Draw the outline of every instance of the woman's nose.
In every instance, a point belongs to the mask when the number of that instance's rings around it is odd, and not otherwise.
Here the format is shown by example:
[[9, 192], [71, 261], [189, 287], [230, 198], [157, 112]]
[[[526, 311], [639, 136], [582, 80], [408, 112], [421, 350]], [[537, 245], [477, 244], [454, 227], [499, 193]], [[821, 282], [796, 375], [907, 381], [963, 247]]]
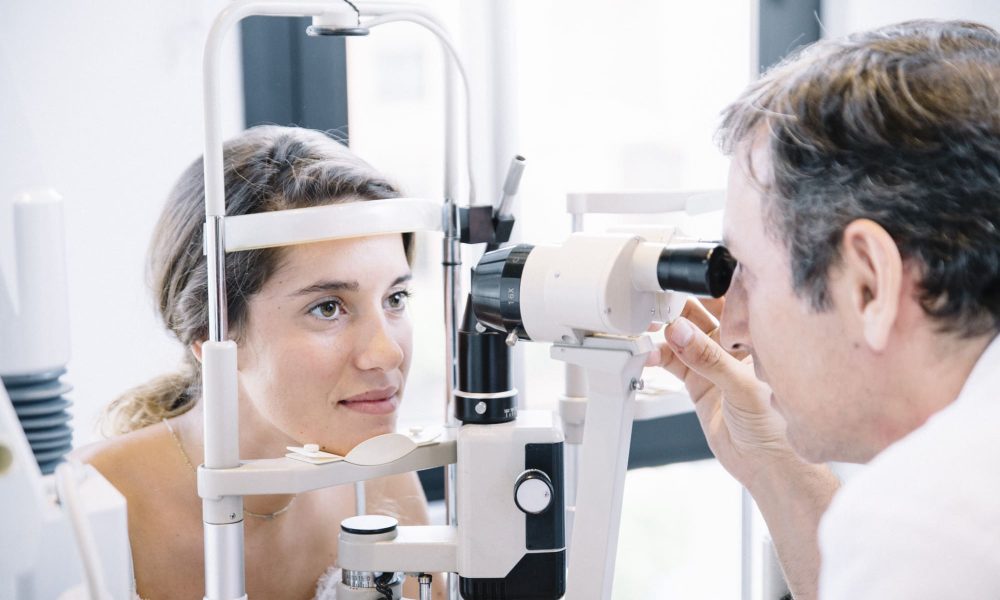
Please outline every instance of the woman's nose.
[[389, 371], [398, 368], [404, 360], [404, 351], [391, 325], [384, 316], [373, 316], [369, 327], [366, 328], [358, 342], [361, 346], [357, 355], [357, 367], [362, 370], [370, 370], [375, 369]]

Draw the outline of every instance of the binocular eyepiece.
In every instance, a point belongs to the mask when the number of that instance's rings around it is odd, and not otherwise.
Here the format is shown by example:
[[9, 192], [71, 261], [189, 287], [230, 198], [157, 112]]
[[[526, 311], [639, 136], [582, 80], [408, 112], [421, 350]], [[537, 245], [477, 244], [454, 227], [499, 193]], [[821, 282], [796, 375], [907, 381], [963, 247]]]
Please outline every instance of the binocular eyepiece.
[[577, 234], [559, 247], [522, 244], [485, 253], [472, 272], [471, 304], [478, 322], [495, 329], [517, 334], [519, 338], [546, 341], [566, 340], [566, 335], [577, 339], [579, 332], [637, 335], [646, 329], [656, 313], [657, 297], [668, 291], [720, 298], [728, 290], [736, 264], [726, 247], [716, 243], [666, 244], [649, 243], [637, 238], [585, 236]]

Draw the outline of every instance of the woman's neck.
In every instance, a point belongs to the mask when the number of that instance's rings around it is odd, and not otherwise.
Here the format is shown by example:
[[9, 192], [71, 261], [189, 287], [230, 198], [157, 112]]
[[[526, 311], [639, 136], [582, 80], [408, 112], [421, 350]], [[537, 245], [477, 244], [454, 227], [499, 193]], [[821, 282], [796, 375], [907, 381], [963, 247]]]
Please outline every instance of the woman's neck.
[[[240, 404], [239, 447], [240, 459], [276, 458], [284, 456], [287, 446], [296, 445], [296, 441], [266, 422], [250, 404], [241, 398]], [[202, 400], [198, 400], [192, 409], [172, 420], [172, 428], [189, 460], [196, 466], [204, 463], [204, 414]], [[253, 517], [262, 517], [267, 520], [280, 517], [285, 509], [293, 510], [290, 505], [295, 499], [295, 494], [276, 494], [274, 495], [248, 496], [244, 498], [244, 507], [251, 520], [258, 520]]]

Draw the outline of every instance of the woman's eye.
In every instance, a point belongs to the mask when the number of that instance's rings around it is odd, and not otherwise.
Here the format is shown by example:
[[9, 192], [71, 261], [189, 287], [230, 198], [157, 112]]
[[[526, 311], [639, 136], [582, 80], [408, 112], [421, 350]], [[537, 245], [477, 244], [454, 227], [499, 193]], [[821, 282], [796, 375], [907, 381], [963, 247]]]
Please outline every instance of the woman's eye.
[[341, 316], [342, 308], [340, 302], [332, 300], [327, 300], [315, 306], [310, 310], [310, 314], [322, 319], [329, 320], [334, 320]]
[[406, 307], [408, 300], [411, 295], [409, 291], [400, 291], [389, 295], [386, 301], [388, 308], [395, 310], [401, 310]]

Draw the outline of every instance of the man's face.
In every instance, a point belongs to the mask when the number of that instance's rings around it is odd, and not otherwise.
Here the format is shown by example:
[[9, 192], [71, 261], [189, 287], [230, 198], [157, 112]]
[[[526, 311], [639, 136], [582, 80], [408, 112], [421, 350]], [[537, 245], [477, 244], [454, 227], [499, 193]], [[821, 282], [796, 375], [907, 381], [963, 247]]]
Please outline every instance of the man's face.
[[[757, 142], [749, 158], [744, 150], [735, 154], [730, 171], [724, 221], [725, 243], [739, 263], [727, 296], [722, 321], [722, 344], [728, 351], [746, 351], [752, 355], [757, 376], [773, 388], [772, 405], [786, 419], [789, 442], [802, 457], [812, 461], [833, 460], [863, 460], [862, 449], [853, 436], [860, 413], [851, 404], [865, 392], [859, 387], [864, 378], [851, 363], [852, 356], [849, 334], [838, 311], [835, 296], [833, 309], [816, 312], [806, 298], [798, 296], [793, 290], [788, 249], [765, 228], [760, 183], [751, 176], [753, 172], [765, 185], [770, 179], [770, 161], [765, 144]], [[836, 285], [837, 273], [831, 273], [831, 287]], [[747, 162], [753, 162], [752, 172]]]

